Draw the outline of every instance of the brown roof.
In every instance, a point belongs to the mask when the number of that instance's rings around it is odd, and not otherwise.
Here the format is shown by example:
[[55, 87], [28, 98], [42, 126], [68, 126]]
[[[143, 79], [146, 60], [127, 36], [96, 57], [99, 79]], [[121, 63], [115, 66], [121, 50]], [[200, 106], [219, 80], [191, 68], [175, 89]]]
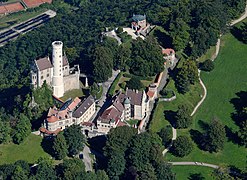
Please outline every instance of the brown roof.
[[24, 8], [21, 4], [20, 2], [16, 2], [16, 3], [5, 4], [5, 5], [0, 6], [0, 14], [15, 12], [17, 11], [24, 10]]
[[155, 92], [154, 91], [150, 91], [150, 89], [147, 93], [147, 95], [151, 98], [154, 96]]
[[48, 122], [52, 123], [57, 121], [58, 119], [58, 117], [54, 116], [50, 116], [52, 117], [48, 117], [47, 120]]
[[63, 56], [63, 66], [65, 66], [69, 64], [68, 61], [68, 60], [67, 56]]
[[129, 98], [130, 100], [131, 105], [141, 105], [142, 103], [143, 92], [141, 91], [137, 91], [128, 89], [126, 93], [127, 94], [123, 94], [123, 93], [118, 96], [122, 104], [126, 98]]
[[43, 133], [48, 134], [53, 134], [57, 135], [61, 130], [59, 127], [58, 129], [54, 131], [50, 131], [43, 127], [42, 126], [39, 130]]
[[80, 118], [86, 111], [94, 102], [93, 98], [91, 95], [87, 97], [80, 105], [73, 113], [73, 117]]
[[122, 113], [119, 111], [113, 106], [111, 106], [111, 107], [105, 110], [102, 114], [99, 119], [102, 123], [105, 123], [110, 124], [111, 121], [115, 122], [116, 125], [117, 123], [120, 119], [120, 117]]
[[68, 108], [71, 112], [81, 101], [77, 96], [74, 100], [68, 107]]
[[114, 102], [113, 104], [117, 109], [118, 111], [123, 112], [124, 108], [123, 104], [121, 103], [118, 97], [117, 97]]
[[52, 0], [23, 0], [25, 4], [29, 7], [35, 7], [40, 5], [44, 3], [48, 3], [51, 4], [52, 2]]
[[49, 68], [52, 68], [52, 65], [48, 57], [45, 57], [37, 60], [35, 60], [38, 68], [41, 72], [42, 71]]
[[[52, 68], [53, 66], [51, 62], [48, 57], [43, 57], [45, 58], [41, 58], [37, 60], [35, 60], [39, 70], [42, 71], [49, 68]], [[65, 66], [69, 64], [68, 61], [67, 57], [65, 56], [63, 56], [63, 66]]]
[[175, 51], [173, 49], [169, 48], [165, 49], [162, 49], [162, 54], [165, 55], [175, 54]]

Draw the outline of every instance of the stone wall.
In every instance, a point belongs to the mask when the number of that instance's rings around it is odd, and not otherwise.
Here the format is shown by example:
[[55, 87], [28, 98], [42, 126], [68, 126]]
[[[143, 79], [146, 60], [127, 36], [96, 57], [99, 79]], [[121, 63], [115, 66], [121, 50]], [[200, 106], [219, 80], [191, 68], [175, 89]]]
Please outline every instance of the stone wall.
[[64, 88], [65, 92], [71, 90], [76, 89], [80, 89], [80, 87], [79, 74], [72, 74], [68, 76], [65, 76], [64, 79]]

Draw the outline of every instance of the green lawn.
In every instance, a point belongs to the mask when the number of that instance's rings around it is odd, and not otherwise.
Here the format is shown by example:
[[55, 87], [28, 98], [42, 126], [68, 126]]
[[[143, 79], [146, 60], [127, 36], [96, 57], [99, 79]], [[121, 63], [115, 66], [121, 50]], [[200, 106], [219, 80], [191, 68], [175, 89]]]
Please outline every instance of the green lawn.
[[64, 101], [65, 101], [70, 98], [74, 99], [76, 97], [83, 97], [84, 95], [83, 91], [81, 90], [83, 89], [73, 89], [75, 90], [71, 90], [65, 93], [63, 97], [60, 98]]
[[40, 144], [41, 144], [42, 138], [39, 136], [35, 136], [37, 135], [30, 134], [30, 135], [23, 143], [19, 145], [13, 144], [0, 145], [0, 164], [8, 163], [12, 163], [18, 160], [24, 160], [30, 163], [34, 163], [41, 157], [49, 157], [49, 155], [43, 151], [43, 150]]
[[169, 102], [159, 102], [155, 110], [153, 117], [151, 121], [150, 128], [151, 131], [156, 132], [160, 131], [160, 129], [161, 129], [167, 125], [170, 124], [165, 117], [164, 112], [167, 111], [177, 111], [178, 107], [178, 105], [183, 104], [187, 104], [190, 108], [192, 112], [193, 109], [200, 100], [202, 98], [200, 97], [203, 93], [203, 92], [202, 88], [199, 83], [197, 83], [193, 86], [191, 86], [191, 88], [190, 92], [186, 93], [185, 95], [181, 94], [178, 93], [175, 87], [174, 81], [172, 80], [170, 80], [170, 81], [166, 88], [168, 89], [172, 89], [176, 94], [177, 98], [173, 101]]
[[[202, 131], [202, 129], [199, 125], [199, 120], [207, 123], [211, 121], [213, 117], [216, 118], [223, 122], [227, 126], [231, 128], [235, 131], [237, 131], [238, 127], [231, 118], [231, 113], [234, 113], [234, 108], [230, 101], [233, 98], [237, 97], [235, 93], [247, 90], [247, 83], [246, 79], [247, 75], [247, 63], [245, 55], [247, 51], [247, 45], [243, 44], [236, 39], [232, 35], [228, 34], [222, 37], [223, 45], [221, 48], [219, 55], [215, 61], [215, 68], [212, 72], [208, 73], [202, 73], [202, 78], [207, 88], [208, 94], [205, 100], [202, 105], [194, 116], [195, 123], [194, 123], [192, 128], [197, 130]], [[173, 161], [201, 161], [215, 164], [220, 165], [234, 165], [240, 168], [246, 167], [246, 158], [247, 150], [243, 147], [241, 147], [228, 141], [225, 146], [222, 152], [216, 153], [210, 153], [202, 151], [196, 147], [194, 149], [192, 153], [188, 156], [183, 158], [179, 158], [175, 157], [168, 153], [166, 159]]]
[[190, 179], [188, 178], [196, 174], [201, 174], [199, 175], [202, 175], [200, 176], [205, 178], [205, 180], [211, 180], [212, 178], [211, 173], [212, 175], [213, 170], [212, 168], [199, 166], [172, 166], [172, 170], [175, 174], [176, 172], [176, 179], [179, 180], [183, 180]]

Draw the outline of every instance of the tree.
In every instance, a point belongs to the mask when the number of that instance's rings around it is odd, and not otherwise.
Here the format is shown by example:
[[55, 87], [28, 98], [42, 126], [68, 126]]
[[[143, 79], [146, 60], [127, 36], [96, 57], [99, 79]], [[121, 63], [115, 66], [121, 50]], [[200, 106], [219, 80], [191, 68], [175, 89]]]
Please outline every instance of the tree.
[[97, 83], [94, 82], [92, 86], [90, 86], [90, 90], [89, 88], [90, 93], [93, 97], [97, 97], [96, 96], [99, 92], [100, 89]]
[[154, 168], [153, 167], [150, 163], [146, 163], [141, 170], [137, 172], [138, 176], [137, 175], [137, 179], [142, 180], [152, 180], [150, 179], [154, 180], [158, 180], [157, 179]]
[[59, 133], [55, 138], [53, 146], [54, 154], [56, 159], [60, 160], [65, 158], [68, 152], [68, 146], [67, 146], [65, 138], [63, 134], [61, 133]]
[[8, 122], [2, 121], [0, 118], [0, 144], [5, 143], [7, 143], [11, 141], [11, 139], [10, 134], [11, 130], [10, 126]]
[[100, 170], [96, 171], [96, 176], [97, 178], [95, 179], [100, 180], [109, 180], [109, 178], [105, 171], [103, 170]]
[[217, 168], [219, 169], [215, 169], [212, 174], [212, 176], [213, 176], [215, 180], [221, 180], [225, 179], [229, 180], [233, 180], [234, 178], [229, 175], [228, 169], [224, 168]]
[[190, 37], [189, 30], [190, 29], [188, 25], [183, 19], [184, 18], [177, 18], [176, 20], [172, 20], [170, 24], [169, 31], [171, 36], [173, 40], [173, 42], [172, 43], [176, 51], [183, 50], [187, 45], [188, 41]]
[[198, 71], [195, 61], [189, 60], [187, 60], [183, 62], [181, 68], [178, 69], [178, 72], [175, 80], [175, 84], [177, 89], [180, 93], [184, 94], [190, 90], [190, 85], [194, 85], [199, 80]]
[[17, 124], [15, 128], [15, 133], [14, 131], [15, 135], [14, 133], [13, 138], [14, 143], [20, 144], [20, 143], [24, 141], [27, 136], [31, 133], [31, 125], [29, 120], [24, 114], [20, 114], [19, 118], [17, 122]]
[[66, 142], [68, 146], [68, 154], [71, 156], [76, 155], [79, 151], [83, 150], [85, 139], [85, 138], [81, 131], [81, 127], [78, 125], [72, 125], [64, 130], [64, 135]]
[[172, 128], [171, 126], [167, 126], [163, 128], [162, 128], [160, 132], [157, 134], [161, 137], [162, 141], [162, 142], [165, 147], [169, 147], [168, 146], [170, 143], [172, 139]]
[[190, 115], [190, 110], [187, 105], [186, 105], [182, 104], [184, 105], [180, 105], [179, 104], [178, 109], [175, 116], [175, 124], [177, 128], [188, 128], [192, 123], [192, 117]]
[[186, 155], [190, 154], [193, 149], [193, 145], [192, 141], [189, 137], [185, 136], [179, 136], [174, 142], [172, 148], [172, 153], [176, 156], [181, 157], [188, 156]]
[[238, 135], [240, 140], [240, 144], [246, 147], [247, 147], [247, 120], [246, 120], [243, 122], [242, 123], [240, 127], [240, 131], [239, 129]]
[[123, 154], [127, 149], [128, 145], [133, 137], [136, 135], [137, 135], [137, 129], [131, 127], [125, 126], [121, 126], [123, 127], [118, 127], [110, 129], [110, 131], [107, 135], [107, 138], [106, 145], [104, 148], [104, 155], [108, 157], [111, 157], [113, 152], [118, 152]]
[[225, 141], [226, 141], [226, 134], [224, 125], [218, 120], [214, 118], [208, 126], [207, 132], [206, 135], [206, 149], [211, 152], [217, 152], [223, 149]]
[[171, 169], [171, 165], [165, 162], [161, 162], [160, 165], [159, 163], [155, 170], [156, 171], [156, 175], [158, 180], [162, 179], [163, 180], [175, 180], [175, 175], [172, 171]]
[[103, 82], [107, 81], [110, 76], [111, 78], [113, 66], [113, 55], [110, 49], [105, 47], [101, 47], [103, 46], [99, 47], [96, 47], [94, 51], [93, 57], [93, 61], [94, 71], [93, 69], [94, 80], [97, 82]]
[[28, 175], [25, 170], [23, 170], [20, 166], [16, 166], [16, 167], [11, 177], [12, 180], [21, 180], [28, 179]]
[[79, 159], [73, 158], [75, 159], [65, 159], [62, 164], [60, 164], [57, 168], [58, 171], [61, 177], [67, 180], [76, 179], [76, 176], [77, 178], [78, 174], [83, 173], [84, 175], [85, 171], [85, 166], [83, 162]]
[[134, 76], [128, 81], [127, 80], [126, 86], [130, 89], [136, 90], [140, 90], [144, 88], [144, 86], [140, 80], [140, 79]]
[[111, 156], [108, 161], [107, 174], [108, 174], [110, 179], [119, 179], [121, 175], [123, 175], [125, 168], [125, 166], [126, 162], [124, 158], [124, 154], [122, 153], [116, 152], [112, 155]]
[[200, 68], [201, 70], [210, 72], [211, 71], [214, 69], [214, 62], [211, 60], [209, 59], [207, 60], [202, 63], [200, 63]]
[[140, 171], [145, 168], [146, 167], [144, 167], [146, 163], [153, 163], [151, 164], [160, 163], [158, 162], [162, 159], [161, 146], [162, 145], [160, 137], [155, 133], [149, 133], [145, 132], [137, 135], [133, 138], [129, 146], [128, 153], [128, 161], [129, 165], [131, 165], [135, 167], [137, 171]]
[[118, 49], [118, 53], [117, 53], [114, 67], [117, 69], [124, 70], [126, 70], [127, 66], [127, 62], [130, 61], [131, 50], [130, 49], [128, 46], [121, 44], [123, 45], [120, 45]]
[[36, 175], [35, 173], [35, 178], [41, 180], [47, 180], [45, 179], [53, 180], [57, 179], [56, 175], [56, 171], [55, 173], [53, 166], [52, 168], [52, 162], [51, 160], [47, 158], [48, 159], [44, 158], [39, 158], [37, 164], [38, 164], [37, 166]]

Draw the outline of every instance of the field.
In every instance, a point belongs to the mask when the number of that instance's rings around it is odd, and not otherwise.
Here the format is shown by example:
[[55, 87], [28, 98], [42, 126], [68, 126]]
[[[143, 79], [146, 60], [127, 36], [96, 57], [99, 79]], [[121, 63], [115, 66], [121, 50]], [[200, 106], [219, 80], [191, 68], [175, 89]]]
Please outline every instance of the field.
[[[230, 100], [237, 97], [236, 93], [242, 91], [246, 91], [247, 83], [246, 79], [247, 75], [247, 70], [246, 72], [247, 64], [246, 57], [245, 55], [247, 51], [247, 45], [243, 44], [236, 39], [230, 34], [228, 34], [222, 37], [222, 44], [221, 49], [219, 55], [215, 61], [215, 68], [212, 72], [208, 73], [202, 73], [202, 78], [207, 88], [208, 94], [205, 100], [202, 105], [198, 110], [194, 117], [195, 122], [192, 128], [201, 131], [203, 130], [200, 125], [199, 120], [207, 123], [211, 121], [213, 117], [216, 118], [223, 122], [226, 126], [230, 128], [234, 131], [238, 131], [238, 126], [236, 126], [234, 122], [231, 118], [231, 115], [234, 111], [234, 107]], [[246, 166], [246, 158], [247, 150], [243, 147], [241, 147], [229, 141], [225, 144], [224, 150], [218, 153], [210, 153], [202, 151], [195, 146], [194, 150], [189, 156], [182, 158], [177, 158], [168, 153], [166, 159], [173, 161], [201, 161], [211, 163], [218, 165], [233, 165], [237, 167], [242, 168]]]
[[206, 178], [203, 180], [211, 180], [212, 178], [211, 173], [212, 175], [213, 170], [212, 168], [199, 166], [172, 166], [172, 170], [175, 174], [176, 172], [176, 179], [179, 180], [192, 179], [193, 176], [194, 178], [199, 180], [200, 179], [195, 177], [202, 177]]
[[18, 160], [24, 160], [28, 162], [29, 163], [34, 163], [41, 157], [49, 157], [49, 155], [43, 151], [43, 150], [40, 144], [41, 144], [42, 138], [38, 136], [31, 134], [30, 135], [23, 143], [19, 145], [13, 144], [0, 145], [0, 164], [8, 163], [12, 163]]

